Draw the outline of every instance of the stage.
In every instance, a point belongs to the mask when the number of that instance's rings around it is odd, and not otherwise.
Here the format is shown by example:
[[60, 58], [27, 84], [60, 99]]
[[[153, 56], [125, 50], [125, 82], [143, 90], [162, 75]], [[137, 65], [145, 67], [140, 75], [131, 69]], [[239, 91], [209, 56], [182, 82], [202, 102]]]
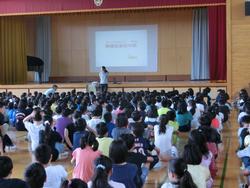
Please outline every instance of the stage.
[[[186, 91], [189, 87], [193, 88], [194, 92], [202, 91], [203, 88], [207, 87], [211, 87], [211, 96], [213, 99], [216, 97], [218, 89], [223, 89], [227, 91], [227, 83], [223, 82], [198, 81], [166, 81], [164, 82], [131, 82], [113, 83], [109, 83], [109, 91], [113, 92], [125, 91], [125, 92], [145, 90], [151, 91], [155, 90], [159, 91], [163, 89], [166, 91], [179, 90], [179, 92]], [[65, 92], [73, 90], [71, 89], [76, 89], [76, 91], [82, 91], [87, 92], [87, 85], [92, 83], [83, 83], [77, 82], [79, 83], [44, 83], [40, 84], [36, 83], [30, 83], [19, 85], [0, 85], [0, 92], [7, 92], [11, 91], [15, 95], [19, 97], [23, 92], [29, 93], [29, 92], [33, 93], [34, 91], [43, 92], [54, 84], [58, 85], [58, 92]]]

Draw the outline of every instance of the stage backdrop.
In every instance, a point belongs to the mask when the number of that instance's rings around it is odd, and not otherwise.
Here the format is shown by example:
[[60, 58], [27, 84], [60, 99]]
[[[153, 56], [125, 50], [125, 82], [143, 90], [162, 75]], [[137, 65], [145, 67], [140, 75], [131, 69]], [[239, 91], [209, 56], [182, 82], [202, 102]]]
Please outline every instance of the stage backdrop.
[[[93, 26], [115, 26], [138, 25], [150, 25], [154, 24], [158, 25], [158, 71], [154, 73], [146, 73], [148, 75], [190, 75], [191, 71], [192, 39], [192, 9], [177, 9], [173, 10], [128, 12], [123, 12], [91, 14], [61, 15], [52, 15], [52, 64], [51, 75], [52, 77], [61, 76], [86, 76], [97, 75], [89, 72], [88, 38], [87, 28]], [[114, 75], [126, 75], [130, 74], [137, 75], [146, 75], [143, 73], [125, 73], [111, 73]], [[35, 37], [30, 37], [31, 40]], [[29, 44], [34, 44], [30, 41]]]

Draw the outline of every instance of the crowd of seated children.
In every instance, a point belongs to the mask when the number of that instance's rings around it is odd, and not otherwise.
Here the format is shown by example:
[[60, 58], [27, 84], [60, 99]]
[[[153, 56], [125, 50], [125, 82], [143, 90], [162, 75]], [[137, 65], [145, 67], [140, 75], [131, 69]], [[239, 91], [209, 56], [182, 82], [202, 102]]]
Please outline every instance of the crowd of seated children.
[[236, 102], [239, 112], [237, 120], [238, 120], [239, 126], [237, 134], [239, 142], [239, 147], [237, 153], [238, 158], [242, 161], [242, 165], [241, 170], [242, 168], [242, 174], [246, 176], [247, 181], [246, 179], [247, 184], [246, 187], [250, 184], [250, 130], [249, 132], [250, 126], [250, 104], [248, 94], [246, 90], [242, 89], [239, 94], [239, 98]]
[[[179, 157], [183, 157], [183, 161], [176, 161], [184, 167], [178, 171], [174, 171], [174, 162], [170, 170], [176, 181], [188, 176], [187, 170], [191, 175], [188, 182], [192, 185], [191, 178], [197, 187], [212, 186], [212, 180], [216, 175], [216, 158], [223, 148], [220, 134], [224, 124], [219, 124], [219, 131], [215, 125], [216, 118], [224, 123], [228, 120], [230, 110], [226, 110], [228, 97], [224, 91], [220, 91], [216, 102], [212, 105], [209, 95], [209, 88], [195, 95], [191, 88], [186, 92], [180, 94], [176, 91], [166, 92], [149, 91], [108, 93], [97, 95], [93, 93], [78, 92], [74, 90], [60, 94], [56, 92], [47, 96], [40, 93], [24, 94], [19, 98], [13, 95], [0, 94], [0, 101], [8, 107], [9, 103], [13, 103], [17, 121], [14, 125], [17, 130], [27, 130], [31, 144], [31, 150], [35, 155], [39, 164], [43, 165], [48, 176], [57, 166], [50, 166], [50, 162], [57, 161], [65, 150], [65, 144], [68, 148], [68, 152], [72, 155], [73, 173], [73, 181], [64, 181], [64, 187], [72, 187], [79, 179], [87, 183], [89, 187], [100, 187], [100, 182], [107, 187], [117, 186], [121, 183], [128, 187], [142, 187], [146, 180], [149, 170], [162, 164], [157, 162], [168, 162]], [[184, 150], [183, 154], [178, 148], [180, 131], [189, 134], [188, 142], [183, 145]], [[62, 169], [62, 176], [57, 178], [61, 180], [67, 176]], [[196, 170], [201, 172], [202, 176], [194, 175]], [[45, 185], [50, 184], [51, 180], [47, 178]], [[17, 113], [22, 113], [23, 118], [17, 117]], [[21, 128], [20, 122], [24, 124], [24, 129]], [[218, 118], [220, 111], [224, 115]], [[9, 110], [13, 110], [12, 105]], [[39, 149], [44, 151], [39, 153]], [[29, 110], [33, 107], [33, 111]]]

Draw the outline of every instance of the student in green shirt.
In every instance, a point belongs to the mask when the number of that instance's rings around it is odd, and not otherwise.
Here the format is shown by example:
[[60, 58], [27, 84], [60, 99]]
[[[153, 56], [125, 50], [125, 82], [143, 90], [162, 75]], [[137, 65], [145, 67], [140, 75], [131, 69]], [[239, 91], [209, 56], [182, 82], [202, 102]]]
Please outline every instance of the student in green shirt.
[[171, 105], [171, 101], [166, 99], [163, 99], [161, 103], [162, 107], [158, 109], [158, 116], [160, 116], [164, 114], [168, 114], [167, 113], [170, 109], [169, 108]]

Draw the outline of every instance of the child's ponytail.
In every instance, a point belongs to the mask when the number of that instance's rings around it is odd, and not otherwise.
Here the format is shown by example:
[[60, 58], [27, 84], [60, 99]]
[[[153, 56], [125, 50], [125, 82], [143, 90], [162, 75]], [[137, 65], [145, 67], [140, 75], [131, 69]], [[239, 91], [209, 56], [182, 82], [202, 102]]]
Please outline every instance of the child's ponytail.
[[176, 174], [179, 183], [179, 187], [182, 188], [197, 188], [197, 187], [193, 181], [193, 180], [190, 173], [189, 173], [187, 169], [187, 165], [183, 159], [181, 158], [177, 159], [173, 159], [169, 161], [169, 172]]
[[92, 188], [111, 188], [111, 187], [108, 182], [108, 175], [112, 168], [112, 160], [105, 156], [101, 156], [95, 160], [95, 170], [94, 174], [92, 178]]
[[99, 146], [98, 141], [97, 141], [95, 136], [94, 133], [90, 132], [86, 132], [84, 136], [82, 137], [80, 141], [80, 145], [81, 149], [84, 149], [87, 145], [91, 147], [92, 147], [93, 151], [97, 151], [97, 150]]
[[159, 132], [159, 134], [165, 134], [166, 132], [166, 127], [168, 123], [169, 120], [167, 115], [164, 114], [160, 116]]
[[185, 169], [183, 175], [180, 179], [180, 188], [197, 188], [196, 184], [194, 183], [190, 173], [186, 170], [188, 169]]

